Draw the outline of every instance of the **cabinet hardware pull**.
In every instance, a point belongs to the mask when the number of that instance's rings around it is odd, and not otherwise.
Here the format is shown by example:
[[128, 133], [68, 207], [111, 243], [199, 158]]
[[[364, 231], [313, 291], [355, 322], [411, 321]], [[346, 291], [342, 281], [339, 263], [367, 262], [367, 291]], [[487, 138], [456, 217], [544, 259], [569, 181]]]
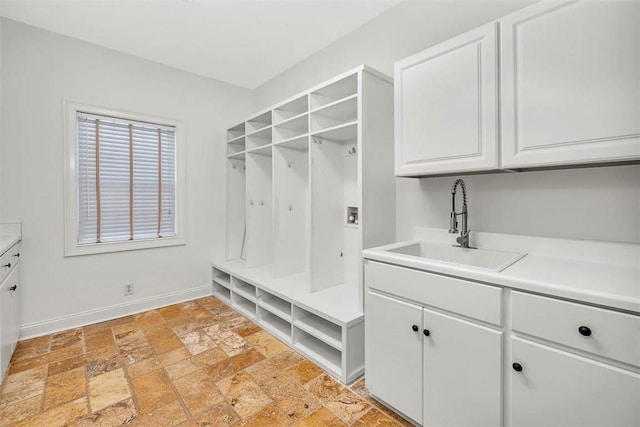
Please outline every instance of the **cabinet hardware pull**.
[[15, 291], [17, 289], [17, 285], [12, 285], [14, 286], [9, 287], [9, 291]]
[[8, 264], [3, 265], [3, 267], [10, 268], [11, 268], [11, 263], [6, 263]]
[[584, 336], [587, 337], [591, 335], [592, 333], [591, 329], [589, 327], [585, 326], [580, 326], [578, 329], [579, 333]]
[[20, 257], [20, 253], [17, 253], [12, 256], [15, 257], [19, 258]]
[[518, 363], [513, 363], [512, 365], [513, 369], [517, 372], [521, 372], [523, 369], [522, 365]]
[[412, 329], [415, 333], [416, 332], [419, 330], [419, 327], [416, 325], [412, 325]]
[[424, 335], [426, 336], [430, 336], [430, 331], [428, 329], [424, 329], [423, 332]]

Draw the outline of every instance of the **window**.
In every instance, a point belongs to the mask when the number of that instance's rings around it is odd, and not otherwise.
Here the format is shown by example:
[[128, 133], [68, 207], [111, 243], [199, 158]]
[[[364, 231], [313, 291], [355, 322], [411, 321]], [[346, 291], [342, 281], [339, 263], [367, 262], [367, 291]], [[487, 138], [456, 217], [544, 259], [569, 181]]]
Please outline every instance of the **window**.
[[181, 191], [180, 161], [179, 123], [167, 119], [146, 117], [72, 103], [68, 103], [67, 112], [67, 208], [66, 255], [75, 255], [183, 244], [179, 228]]

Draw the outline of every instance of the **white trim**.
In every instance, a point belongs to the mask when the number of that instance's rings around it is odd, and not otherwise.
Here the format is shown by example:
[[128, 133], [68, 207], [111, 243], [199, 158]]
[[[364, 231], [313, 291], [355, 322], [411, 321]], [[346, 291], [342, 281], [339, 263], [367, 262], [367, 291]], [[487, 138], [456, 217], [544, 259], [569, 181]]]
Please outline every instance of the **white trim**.
[[155, 296], [143, 298], [134, 301], [117, 304], [58, 317], [42, 321], [25, 324], [21, 326], [20, 340], [52, 333], [67, 329], [89, 325], [94, 323], [106, 321], [141, 312], [207, 296], [212, 295], [212, 291], [211, 284], [172, 292]]
[[[65, 257], [83, 255], [171, 246], [186, 245], [186, 135], [186, 129], [183, 121], [93, 105], [71, 100], [65, 99], [63, 108], [64, 116], [64, 205], [65, 213], [64, 217]], [[176, 228], [177, 236], [154, 239], [144, 239], [120, 242], [93, 244], [78, 244], [77, 192], [76, 175], [77, 171], [76, 128], [76, 117], [79, 112], [107, 116], [128, 120], [150, 123], [156, 123], [174, 127], [176, 140]]]

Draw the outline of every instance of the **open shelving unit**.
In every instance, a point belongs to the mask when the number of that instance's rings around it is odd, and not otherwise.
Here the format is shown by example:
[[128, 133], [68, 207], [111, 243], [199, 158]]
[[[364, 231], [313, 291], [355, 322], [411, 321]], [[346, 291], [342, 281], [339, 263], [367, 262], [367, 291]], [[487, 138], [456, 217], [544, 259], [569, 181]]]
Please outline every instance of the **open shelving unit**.
[[393, 170], [393, 86], [390, 78], [363, 65], [256, 114], [227, 131], [226, 204], [226, 255], [212, 263], [212, 292], [232, 307], [251, 318], [275, 336], [315, 362], [344, 383], [352, 382], [364, 373], [364, 338], [362, 249], [394, 242], [394, 216], [395, 184]]

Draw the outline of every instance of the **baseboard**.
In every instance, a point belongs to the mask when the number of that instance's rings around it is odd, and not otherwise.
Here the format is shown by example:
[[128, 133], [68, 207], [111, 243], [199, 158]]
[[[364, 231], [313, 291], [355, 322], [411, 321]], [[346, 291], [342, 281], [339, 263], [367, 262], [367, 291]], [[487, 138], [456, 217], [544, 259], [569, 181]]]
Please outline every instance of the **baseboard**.
[[212, 295], [212, 289], [210, 285], [202, 286], [158, 295], [118, 304], [85, 311], [42, 321], [25, 324], [21, 326], [20, 340], [22, 340], [52, 333], [72, 328], [84, 326], [95, 323], [109, 320], [145, 311], [210, 295]]

